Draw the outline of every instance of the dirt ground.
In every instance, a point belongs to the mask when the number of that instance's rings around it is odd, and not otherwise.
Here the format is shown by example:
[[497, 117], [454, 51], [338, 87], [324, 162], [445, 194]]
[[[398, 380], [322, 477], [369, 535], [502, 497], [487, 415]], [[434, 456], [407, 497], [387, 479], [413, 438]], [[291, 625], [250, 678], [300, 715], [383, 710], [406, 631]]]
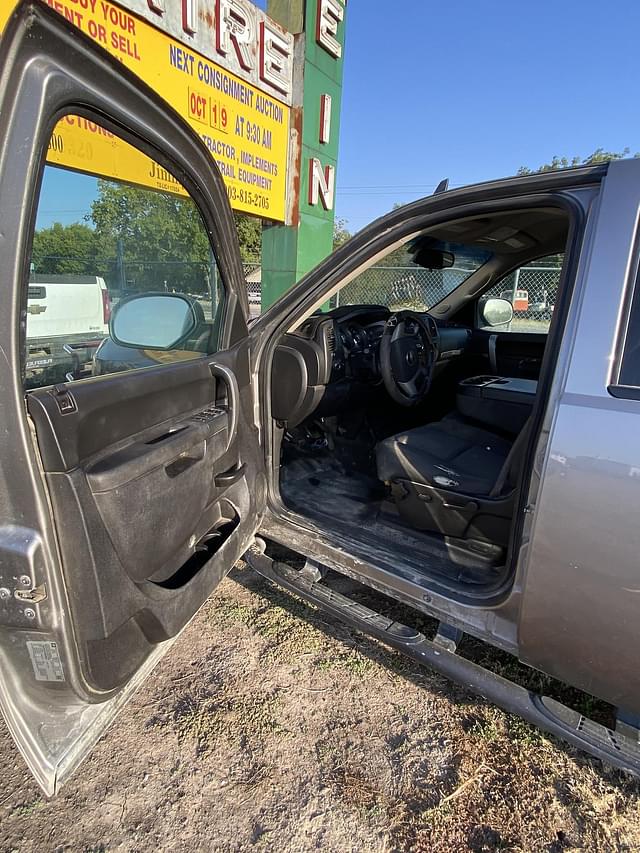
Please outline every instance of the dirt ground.
[[80, 770], [54, 801], [46, 801], [27, 773], [6, 732], [0, 740], [0, 851], [279, 851], [495, 851], [640, 850], [640, 784], [559, 743], [379, 645], [368, 641], [272, 586], [239, 566], [214, 595]]

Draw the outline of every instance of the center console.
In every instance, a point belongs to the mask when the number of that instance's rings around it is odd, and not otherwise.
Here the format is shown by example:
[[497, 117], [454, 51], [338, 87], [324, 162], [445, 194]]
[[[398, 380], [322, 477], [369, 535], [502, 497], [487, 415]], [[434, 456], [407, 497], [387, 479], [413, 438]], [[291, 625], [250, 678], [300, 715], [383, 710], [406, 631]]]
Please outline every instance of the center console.
[[492, 376], [476, 376], [464, 380], [459, 383], [457, 394], [457, 409], [463, 416], [515, 435], [520, 432], [531, 413], [537, 390], [537, 381], [527, 379]]

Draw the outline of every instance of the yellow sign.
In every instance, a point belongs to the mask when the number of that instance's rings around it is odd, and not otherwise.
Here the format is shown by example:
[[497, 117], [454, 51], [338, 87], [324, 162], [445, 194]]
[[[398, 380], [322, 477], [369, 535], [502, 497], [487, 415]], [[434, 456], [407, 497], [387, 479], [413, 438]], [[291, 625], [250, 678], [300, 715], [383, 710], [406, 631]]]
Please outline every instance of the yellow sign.
[[[288, 107], [121, 8], [105, 0], [44, 0], [47, 4], [105, 48], [149, 85], [180, 113], [199, 135], [215, 160], [223, 176], [231, 205], [235, 209], [277, 221], [285, 221], [290, 111]], [[48, 162], [158, 189], [181, 192], [181, 188], [171, 175], [99, 126], [77, 116], [67, 116], [56, 126], [47, 154]], [[0, 9], [0, 30], [11, 13]]]
[[187, 192], [172, 174], [137, 149], [122, 140], [99, 125], [83, 117], [75, 115], [67, 115], [58, 122], [51, 136], [46, 158], [48, 163], [74, 169], [82, 172], [119, 180], [185, 196]]

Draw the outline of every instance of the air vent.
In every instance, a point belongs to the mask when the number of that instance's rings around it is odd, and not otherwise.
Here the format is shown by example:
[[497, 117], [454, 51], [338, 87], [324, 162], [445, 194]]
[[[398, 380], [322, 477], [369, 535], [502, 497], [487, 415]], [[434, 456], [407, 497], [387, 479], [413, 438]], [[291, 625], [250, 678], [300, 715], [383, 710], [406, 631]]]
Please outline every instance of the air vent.
[[332, 325], [327, 328], [326, 336], [327, 340], [328, 351], [332, 354], [335, 352], [335, 332]]

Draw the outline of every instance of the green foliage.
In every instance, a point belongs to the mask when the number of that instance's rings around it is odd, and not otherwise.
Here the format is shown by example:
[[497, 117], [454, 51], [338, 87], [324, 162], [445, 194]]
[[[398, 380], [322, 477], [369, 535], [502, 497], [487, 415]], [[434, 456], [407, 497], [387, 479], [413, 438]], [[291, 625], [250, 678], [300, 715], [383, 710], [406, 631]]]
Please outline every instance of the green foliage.
[[65, 226], [55, 222], [52, 226], [38, 231], [34, 234], [32, 261], [36, 272], [54, 274], [95, 274], [96, 238], [95, 231], [86, 224], [76, 223]]
[[234, 213], [234, 218], [240, 247], [240, 251], [243, 262], [259, 260], [261, 256], [262, 240], [262, 220], [244, 214]]
[[337, 217], [334, 222], [333, 233], [333, 248], [334, 250], [340, 247], [350, 239], [352, 235], [348, 229], [346, 220]]
[[[571, 158], [554, 156], [550, 162], [542, 165], [536, 169], [531, 169], [524, 166], [519, 169], [517, 174], [523, 176], [536, 173], [540, 173], [581, 166], [594, 165], [615, 160], [625, 159], [631, 156], [629, 147], [620, 152], [614, 152], [606, 151], [602, 148], [598, 148], [590, 155], [584, 158], [577, 156]], [[640, 157], [640, 151], [632, 156], [636, 158]]]
[[[103, 276], [111, 289], [171, 289], [194, 293], [208, 292], [210, 284], [210, 245], [206, 230], [197, 208], [191, 199], [99, 179], [98, 192], [85, 223], [75, 223], [67, 226], [57, 223], [35, 233], [32, 261], [36, 272], [56, 274], [86, 274]], [[235, 220], [243, 261], [258, 260], [261, 252], [261, 220], [236, 213]]]
[[118, 239], [123, 241], [125, 260], [186, 261], [208, 263], [209, 253], [209, 243], [206, 231], [198, 210], [192, 200], [167, 193], [160, 193], [103, 180], [98, 180], [98, 195], [92, 204], [91, 215], [97, 237], [115, 256]]
[[162, 193], [104, 180], [98, 180], [98, 197], [92, 202], [91, 215], [95, 230], [98, 259], [116, 259], [106, 280], [110, 287], [131, 290], [171, 290], [196, 294], [210, 292], [210, 247], [207, 233], [199, 212], [192, 199], [168, 193]]
[[405, 244], [392, 251], [378, 262], [379, 266], [391, 268], [405, 268], [414, 266], [413, 255], [409, 252], [408, 245]]

